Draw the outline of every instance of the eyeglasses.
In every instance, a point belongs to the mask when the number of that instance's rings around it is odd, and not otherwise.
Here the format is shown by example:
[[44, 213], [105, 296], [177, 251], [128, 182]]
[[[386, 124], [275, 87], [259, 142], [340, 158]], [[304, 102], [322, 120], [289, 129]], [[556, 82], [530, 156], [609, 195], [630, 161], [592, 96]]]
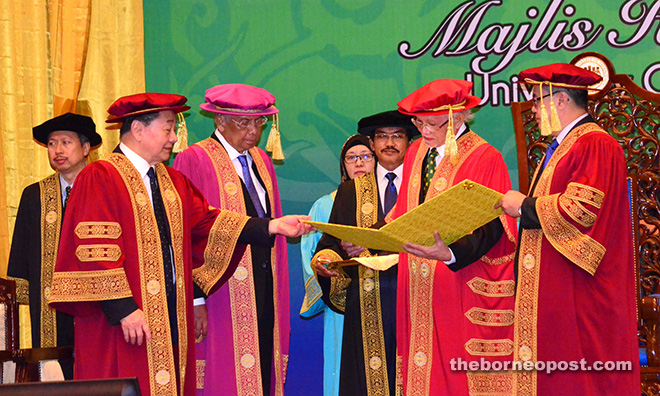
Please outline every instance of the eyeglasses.
[[438, 132], [442, 127], [448, 123], [449, 119], [449, 118], [443, 123], [440, 125], [434, 125], [426, 123], [425, 123], [418, 118], [413, 116], [412, 120], [413, 124], [418, 128], [418, 130], [422, 131], [425, 126], [429, 131], [434, 132]]
[[394, 141], [402, 141], [407, 138], [407, 134], [403, 132], [388, 133], [382, 132], [375, 132], [373, 136], [374, 141], [378, 140], [387, 141], [391, 138]]
[[346, 156], [344, 157], [344, 161], [345, 163], [350, 164], [356, 163], [359, 158], [362, 162], [370, 162], [374, 160], [374, 154], [368, 153], [370, 154], [352, 155]]
[[534, 98], [532, 100], [532, 106], [536, 106], [538, 105], [540, 101], [551, 95], [555, 95], [563, 91], [552, 91], [552, 92], [547, 94], [540, 97]]
[[247, 129], [253, 124], [257, 128], [261, 128], [267, 123], [268, 119], [266, 116], [261, 116], [257, 118], [242, 118], [238, 119], [232, 118], [231, 119], [235, 124], [237, 128], [242, 130]]

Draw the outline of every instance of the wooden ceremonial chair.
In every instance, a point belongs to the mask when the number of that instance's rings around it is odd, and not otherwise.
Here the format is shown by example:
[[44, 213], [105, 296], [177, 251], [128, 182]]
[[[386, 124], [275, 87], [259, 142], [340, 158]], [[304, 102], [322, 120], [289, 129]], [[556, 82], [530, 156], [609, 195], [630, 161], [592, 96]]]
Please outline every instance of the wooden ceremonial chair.
[[0, 375], [0, 383], [2, 383], [4, 375], [3, 368], [5, 362], [15, 362], [15, 376], [12, 382], [28, 382], [39, 381], [40, 377], [39, 362], [44, 360], [61, 359], [70, 359], [73, 354], [73, 347], [35, 348], [19, 349], [19, 334], [18, 305], [15, 280], [0, 278]]
[[[588, 112], [601, 127], [619, 141], [626, 157], [628, 169], [628, 181], [631, 204], [631, 218], [633, 229], [634, 250], [636, 283], [638, 329], [641, 363], [641, 386], [643, 395], [660, 395], [660, 221], [658, 217], [660, 210], [660, 95], [640, 88], [627, 74], [615, 74], [613, 64], [601, 54], [587, 52], [577, 56], [571, 63], [586, 68], [603, 76], [603, 81], [590, 90]], [[511, 104], [516, 138], [520, 192], [528, 193], [532, 176], [553, 137], [542, 137], [531, 110], [531, 101]]]

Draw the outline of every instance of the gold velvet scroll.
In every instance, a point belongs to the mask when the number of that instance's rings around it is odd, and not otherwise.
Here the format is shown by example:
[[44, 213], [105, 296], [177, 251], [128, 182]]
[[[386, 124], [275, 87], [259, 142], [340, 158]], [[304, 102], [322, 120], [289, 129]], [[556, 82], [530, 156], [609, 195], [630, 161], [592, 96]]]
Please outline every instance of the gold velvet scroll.
[[502, 209], [494, 210], [494, 205], [501, 199], [502, 194], [472, 181], [466, 179], [441, 194], [426, 202], [381, 228], [380, 230], [342, 225], [309, 221], [305, 221], [316, 228], [337, 238], [367, 248], [392, 252], [403, 252], [402, 244], [409, 242], [427, 246], [433, 245], [435, 241], [433, 235], [437, 231], [445, 243], [448, 245], [503, 214]]

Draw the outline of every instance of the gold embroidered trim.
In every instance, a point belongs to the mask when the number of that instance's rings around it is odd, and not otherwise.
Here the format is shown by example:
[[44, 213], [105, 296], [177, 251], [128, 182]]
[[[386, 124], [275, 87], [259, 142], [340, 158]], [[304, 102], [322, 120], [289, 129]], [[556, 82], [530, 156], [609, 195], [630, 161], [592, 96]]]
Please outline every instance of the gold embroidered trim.
[[188, 327], [187, 314], [187, 295], [185, 287], [185, 279], [183, 275], [185, 270], [183, 255], [183, 234], [184, 236], [182, 201], [167, 171], [166, 167], [162, 164], [158, 164], [154, 166], [157, 175], [159, 187], [165, 199], [163, 201], [170, 228], [171, 245], [173, 253], [173, 259], [175, 268], [174, 273], [177, 277], [176, 286], [177, 290], [176, 295], [177, 324], [178, 328], [179, 356], [179, 379], [181, 388], [184, 388], [188, 348]]
[[[380, 296], [379, 273], [363, 266], [358, 266], [361, 324], [363, 343], [363, 353], [367, 391], [369, 395], [389, 395], [389, 390], [385, 346], [382, 321], [382, 310]], [[356, 225], [363, 228], [369, 227], [378, 221], [378, 191], [375, 173], [371, 172], [354, 179], [356, 195]], [[370, 256], [369, 250], [365, 250], [359, 256]]]
[[545, 236], [553, 247], [572, 262], [592, 275], [594, 275], [606, 251], [602, 245], [592, 238], [587, 235], [582, 234], [579, 230], [564, 218], [559, 211], [558, 204], [558, 200], [559, 194], [547, 196], [542, 196], [537, 199], [536, 203], [538, 216]]
[[[282, 337], [280, 324], [282, 321], [281, 314], [279, 293], [275, 292], [273, 296], [274, 311], [273, 346], [274, 352], [273, 356], [275, 376], [275, 396], [284, 396], [284, 387], [288, 365], [288, 356], [280, 352], [282, 347], [281, 342]], [[265, 162], [258, 149], [254, 147], [249, 150], [252, 157], [258, 173], [262, 178], [269, 199], [271, 214], [275, 217], [277, 204], [275, 200], [274, 189], [274, 184]], [[289, 265], [286, 263], [278, 263], [277, 259], [279, 250], [277, 241], [271, 251], [271, 268], [273, 275], [273, 290], [278, 290], [282, 287], [288, 288], [289, 284], [283, 285], [279, 285], [278, 268], [282, 265]], [[275, 238], [284, 238], [282, 235]], [[288, 338], [290, 334], [284, 335]], [[286, 249], [286, 242], [283, 247]]]
[[[521, 354], [525, 356], [526, 360], [537, 361], [537, 336], [538, 300], [541, 248], [543, 233], [542, 229], [523, 229], [521, 234], [518, 266], [519, 270], [515, 306], [514, 341], [514, 361], [521, 361]], [[519, 395], [536, 395], [536, 371], [523, 370], [515, 373], [515, 386]]]
[[120, 224], [116, 222], [79, 222], [74, 231], [74, 232], [79, 239], [90, 239], [99, 238], [118, 239], [122, 232]]
[[383, 332], [382, 319], [382, 310], [380, 298], [379, 272], [360, 265], [358, 268], [359, 280], [360, 306], [362, 336], [363, 342], [363, 353], [367, 390], [367, 395], [389, 395], [389, 386], [387, 370], [385, 345]]
[[39, 181], [41, 210], [41, 274], [40, 329], [41, 347], [57, 347], [57, 334], [56, 311], [48, 305], [51, 285], [58, 252], [63, 212], [62, 212], [61, 189], [59, 173], [55, 173]]
[[[422, 259], [408, 254], [408, 266], [410, 274], [409, 284], [411, 331], [408, 360], [404, 369], [407, 371], [407, 383], [404, 393], [409, 396], [428, 396], [430, 389], [430, 380], [433, 352], [433, 309], [432, 305], [433, 289], [433, 280], [437, 261]], [[458, 147], [458, 160], [455, 165], [448, 157], [444, 157], [436, 169], [426, 196], [425, 200], [431, 199], [452, 185], [456, 174], [458, 170], [473, 151], [486, 142], [473, 132], [467, 132], [464, 137], [457, 141]], [[408, 211], [418, 206], [421, 186], [421, 171], [424, 159], [429, 148], [424, 141], [421, 141], [413, 163], [407, 206]]]
[[506, 372], [475, 372], [467, 371], [467, 376], [469, 395], [472, 396], [511, 396], [513, 393], [513, 374]]
[[285, 379], [288, 371], [289, 355], [282, 355], [283, 367], [282, 372]]
[[216, 219], [211, 229], [208, 240], [207, 246], [204, 252], [204, 264], [200, 267], [193, 270], [193, 279], [207, 295], [210, 290], [220, 279], [224, 274], [229, 266], [239, 235], [250, 217], [241, 214], [229, 211], [222, 211]]
[[[346, 298], [347, 290], [351, 282], [351, 278], [347, 275], [341, 267], [336, 269], [340, 276], [330, 278], [331, 284], [329, 295], [329, 300], [336, 308], [342, 312], [345, 312]], [[315, 254], [311, 259], [311, 263], [317, 263], [320, 256], [324, 256], [330, 259], [330, 263], [343, 260], [338, 253], [331, 249], [323, 249]], [[315, 276], [318, 276], [314, 266], [312, 266]]]
[[319, 284], [317, 279], [313, 276], [310, 276], [305, 283], [305, 293], [303, 301], [300, 312], [301, 315], [308, 311], [322, 296], [322, 291]]
[[[541, 263], [541, 249], [544, 230], [538, 229], [523, 229], [520, 238], [519, 259], [517, 265], [519, 271], [515, 306], [514, 345], [514, 361], [526, 360], [537, 361], [537, 331], [539, 278]], [[533, 194], [534, 197], [541, 197], [549, 194], [555, 166], [570, 150], [575, 142], [582, 136], [588, 133], [599, 130], [597, 125], [593, 123], [588, 123], [575, 128], [558, 147], [545, 169], [539, 176], [540, 166], [536, 170], [530, 186], [537, 184]], [[514, 382], [516, 394], [534, 396], [537, 392], [537, 374], [535, 370], [529, 371], [523, 370], [514, 374]], [[601, 129], [599, 133], [605, 133]]]
[[496, 266], [504, 264], [514, 260], [515, 256], [515, 252], [513, 252], [513, 253], [500, 257], [492, 259], [485, 255], [480, 258], [480, 260], [489, 265]]
[[[251, 255], [251, 248], [248, 244], [233, 276], [228, 280], [232, 320], [237, 394], [262, 393], [262, 388], [256, 307], [256, 302]], [[221, 208], [242, 214], [246, 214], [245, 202], [239, 188], [241, 181], [226, 151], [219, 142], [214, 139], [208, 138], [196, 144], [204, 150], [215, 170], [221, 204]], [[281, 375], [281, 360], [279, 354], [280, 346], [277, 293], [274, 293], [275, 327], [274, 326], [273, 349], [275, 358], [276, 394], [280, 394], [283, 386], [283, 379]], [[274, 207], [273, 185], [269, 174], [258, 150], [254, 148], [249, 150], [251, 156], [262, 180], [270, 201], [271, 213], [275, 214]], [[271, 264], [273, 268], [273, 290], [277, 290], [275, 250], [271, 249]]]
[[205, 379], [206, 361], [204, 360], [196, 360], [196, 389], [204, 389]]
[[[167, 300], [164, 284], [164, 267], [160, 237], [152, 205], [139, 203], [149, 196], [141, 176], [129, 160], [123, 154], [113, 153], [106, 160], [115, 167], [124, 182], [131, 201], [135, 224], [135, 229], [139, 263], [142, 306], [147, 322], [152, 330], [158, 329], [161, 331], [152, 331], [152, 342], [146, 344], [149, 370], [150, 394], [176, 396], [177, 392], [171, 331], [167, 314]], [[176, 230], [182, 222], [180, 211], [177, 218], [171, 218], [172, 202], [167, 196], [174, 197], [174, 201], [180, 204], [180, 200], [163, 164], [157, 164], [155, 168], [167, 213], [171, 230]], [[179, 326], [180, 356], [185, 359], [187, 347], [187, 331], [185, 325], [186, 319], [180, 317], [180, 298], [186, 298], [186, 293], [177, 293], [177, 322]], [[175, 269], [177, 277], [182, 275], [179, 265], [183, 265], [180, 249], [176, 248], [175, 233], [171, 232]], [[159, 292], [149, 293], [147, 286], [152, 280], [162, 286]], [[186, 288], [182, 277], [177, 279], [177, 288]], [[180, 370], [180, 375], [185, 374], [185, 364]], [[179, 378], [183, 388], [183, 377]], [[168, 194], [168, 189], [175, 190]]]
[[473, 324], [487, 326], [511, 326], [514, 322], [514, 310], [489, 310], [476, 307], [473, 307], [464, 314]]
[[29, 281], [25, 279], [9, 276], [7, 276], [6, 279], [15, 281], [16, 293], [16, 297], [17, 303], [22, 304], [29, 304]]
[[567, 198], [578, 200], [591, 205], [599, 209], [601, 208], [603, 202], [604, 196], [603, 192], [591, 186], [585, 185], [580, 183], [572, 182], [568, 184], [568, 185], [564, 194]]
[[375, 172], [371, 172], [354, 179], [354, 182], [356, 194], [356, 226], [364, 228], [369, 227], [378, 221], [378, 197], [377, 182], [375, 176]]
[[515, 244], [517, 244], [517, 229], [513, 229], [511, 228], [508, 220], [508, 216], [506, 214], [502, 214], [499, 218], [502, 224], [506, 234], [509, 241]]
[[513, 341], [509, 339], [490, 340], [476, 339], [472, 338], [465, 344], [465, 348], [468, 353], [473, 356], [505, 356], [510, 355], [513, 351]]
[[91, 244], [87, 245], [79, 245], [76, 249], [75, 253], [78, 259], [82, 262], [111, 261], [115, 263], [121, 256], [121, 249], [118, 245], [110, 244]]
[[409, 254], [408, 261], [410, 277], [409, 285], [411, 328], [410, 347], [407, 365], [407, 386], [404, 392], [407, 395], [429, 395], [431, 370], [433, 362], [433, 308], [432, 303], [435, 268], [437, 261], [419, 258]]
[[396, 360], [396, 373], [395, 394], [397, 396], [403, 396], [403, 357], [397, 353]]
[[133, 296], [123, 267], [114, 269], [97, 271], [81, 271], [59, 272], [55, 273], [53, 277], [53, 291], [50, 296], [50, 302], [74, 302], [110, 300], [124, 298]]
[[565, 194], [559, 196], [559, 205], [569, 217], [579, 224], [586, 228], [593, 226], [597, 217], [594, 213], [585, 208], [581, 203], [573, 199], [567, 198]]
[[467, 282], [467, 284], [474, 293], [488, 297], [510, 297], [515, 295], [515, 280], [495, 281], [491, 281], [476, 277]]

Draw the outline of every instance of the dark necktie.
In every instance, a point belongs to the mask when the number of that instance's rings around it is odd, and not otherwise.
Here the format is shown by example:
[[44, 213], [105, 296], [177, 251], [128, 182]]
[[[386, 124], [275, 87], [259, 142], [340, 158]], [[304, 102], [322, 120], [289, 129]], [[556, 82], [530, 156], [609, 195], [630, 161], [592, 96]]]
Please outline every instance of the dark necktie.
[[388, 183], [384, 195], [384, 214], [387, 215], [395, 204], [398, 196], [397, 190], [394, 181], [397, 177], [396, 173], [390, 172], [384, 176], [388, 179]]
[[243, 176], [243, 181], [250, 196], [252, 202], [256, 210], [258, 217], [262, 218], [266, 217], [265, 213], [254, 184], [249, 170], [247, 159], [245, 155], [239, 155], [238, 159], [241, 164]]
[[70, 192], [72, 187], [71, 186], [67, 186], [66, 188], [65, 186], [65, 198], [63, 206], [63, 211], [64, 211], [67, 205], [70, 194]]
[[557, 140], [558, 139], [554, 139], [548, 148], [546, 152], [544, 161], [542, 165], [541, 172], [544, 170], [547, 164], [554, 153], [559, 144]]
[[430, 149], [429, 156], [428, 156], [424, 173], [423, 196], [424, 197], [426, 196], [427, 192], [436, 169], [436, 159], [438, 155], [437, 149], [435, 147]]
[[153, 202], [154, 211], [160, 236], [163, 260], [164, 264], [164, 269], [166, 288], [166, 292], [169, 297], [173, 291], [173, 272], [172, 267], [170, 229], [161, 193], [158, 184], [154, 168], [150, 168], [147, 174], [149, 176]]

